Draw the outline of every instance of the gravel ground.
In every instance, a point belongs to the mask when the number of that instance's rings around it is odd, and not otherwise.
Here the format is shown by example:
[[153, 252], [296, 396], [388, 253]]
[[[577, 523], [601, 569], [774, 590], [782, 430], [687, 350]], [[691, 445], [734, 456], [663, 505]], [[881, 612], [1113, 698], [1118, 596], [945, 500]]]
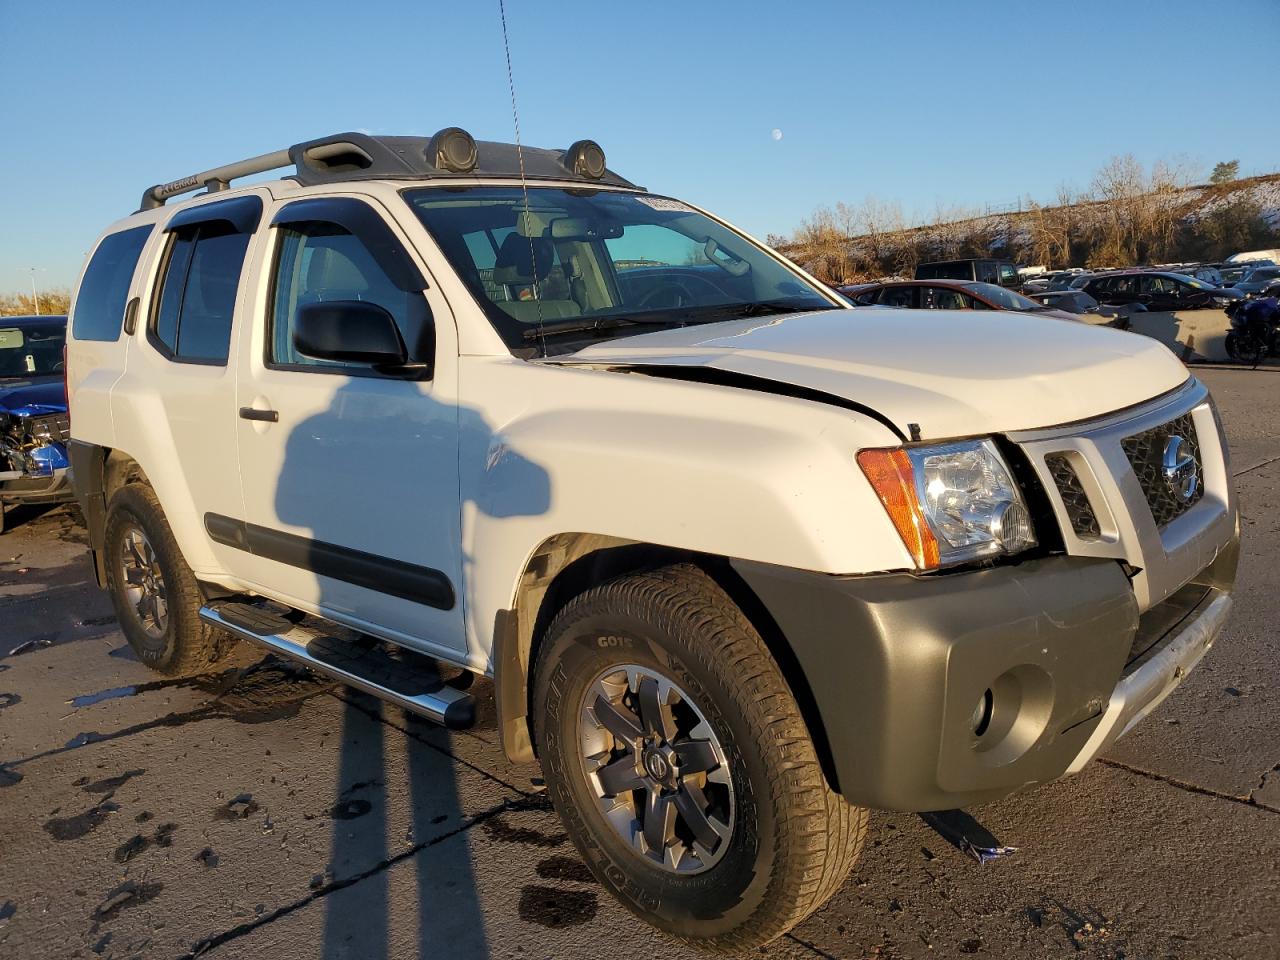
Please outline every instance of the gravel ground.
[[[479, 683], [480, 721], [474, 730], [453, 734], [242, 647], [212, 675], [184, 681], [162, 680], [133, 659], [93, 581], [72, 509], [14, 515], [14, 528], [0, 538], [0, 956], [13, 958], [138, 957], [404, 958], [413, 957], [627, 958], [685, 953], [617, 907], [585, 871], [542, 796], [536, 766], [512, 767], [497, 749], [488, 685]], [[1082, 774], [970, 812], [1003, 841], [1019, 848], [1015, 855], [979, 868], [914, 815], [875, 814], [866, 851], [845, 886], [825, 907], [761, 957], [1276, 958], [1280, 936], [1280, 722], [1273, 705], [1280, 678], [1275, 599], [1280, 582], [1280, 377], [1270, 372], [1203, 370], [1226, 419], [1244, 514], [1245, 539], [1236, 608], [1226, 633], [1186, 683], [1145, 724]]]

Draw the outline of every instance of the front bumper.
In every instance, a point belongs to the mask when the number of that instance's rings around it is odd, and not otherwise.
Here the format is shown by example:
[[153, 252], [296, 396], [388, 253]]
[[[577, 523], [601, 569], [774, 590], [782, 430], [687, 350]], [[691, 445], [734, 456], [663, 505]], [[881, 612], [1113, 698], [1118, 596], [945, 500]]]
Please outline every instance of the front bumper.
[[[1119, 562], [1096, 558], [1059, 556], [971, 572], [926, 577], [904, 574], [863, 577], [837, 577], [737, 561], [735, 568], [767, 610], [786, 649], [783, 662], [835, 786], [852, 804], [905, 811], [941, 810], [989, 801], [1080, 769], [1162, 701], [1213, 643], [1228, 613], [1239, 543], [1233, 538], [1187, 586], [1201, 597], [1187, 613], [1157, 606], [1141, 615], [1133, 585]], [[975, 732], [973, 715], [991, 691], [991, 716], [981, 736]]]
[[68, 502], [75, 499], [68, 468], [63, 467], [53, 470], [47, 475], [33, 476], [29, 473], [21, 471], [0, 471], [0, 503], [44, 504]]

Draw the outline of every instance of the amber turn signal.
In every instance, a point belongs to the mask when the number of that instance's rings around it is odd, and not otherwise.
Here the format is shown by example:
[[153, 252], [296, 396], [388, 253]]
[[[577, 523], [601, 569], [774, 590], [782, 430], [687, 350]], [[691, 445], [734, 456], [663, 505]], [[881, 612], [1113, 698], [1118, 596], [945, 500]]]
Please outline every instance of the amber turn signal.
[[940, 556], [938, 543], [923, 514], [916, 492], [911, 461], [906, 451], [900, 448], [886, 449], [866, 449], [857, 453], [857, 462], [868, 479], [919, 569], [931, 569], [939, 566]]

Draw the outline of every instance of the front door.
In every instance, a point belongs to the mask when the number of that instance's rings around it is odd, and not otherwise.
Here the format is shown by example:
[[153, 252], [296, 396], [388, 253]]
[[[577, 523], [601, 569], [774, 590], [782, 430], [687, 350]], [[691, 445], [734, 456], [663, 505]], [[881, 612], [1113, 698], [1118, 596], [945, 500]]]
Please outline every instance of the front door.
[[[426, 286], [397, 228], [373, 205], [359, 198], [324, 198], [287, 203], [274, 214], [265, 262], [267, 295], [247, 341], [238, 394], [238, 438], [245, 514], [243, 526], [230, 517], [221, 536], [244, 539], [239, 574], [284, 601], [428, 652], [448, 656], [465, 650], [462, 615], [455, 329], [443, 300]], [[382, 307], [395, 319], [412, 360], [429, 365], [429, 370], [395, 370], [303, 356], [294, 346], [293, 329], [299, 308], [309, 303], [362, 300]]]

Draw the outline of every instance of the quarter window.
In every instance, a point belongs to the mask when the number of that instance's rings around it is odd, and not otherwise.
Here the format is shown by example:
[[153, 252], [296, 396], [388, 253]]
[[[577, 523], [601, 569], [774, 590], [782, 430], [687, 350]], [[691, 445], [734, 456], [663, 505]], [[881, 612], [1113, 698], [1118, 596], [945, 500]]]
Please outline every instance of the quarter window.
[[305, 357], [296, 350], [293, 341], [294, 323], [299, 307], [315, 302], [355, 301], [373, 303], [387, 310], [395, 320], [412, 357], [429, 353], [432, 331], [429, 311], [422, 309], [424, 301], [421, 291], [408, 292], [397, 286], [382, 268], [362, 240], [338, 224], [313, 220], [281, 227], [276, 266], [269, 332], [268, 363], [311, 371], [332, 370], [369, 370], [369, 366]]
[[237, 289], [250, 235], [239, 231], [225, 221], [211, 221], [175, 230], [160, 291], [152, 334], [157, 345], [174, 360], [197, 363], [222, 364], [227, 363]]
[[77, 340], [116, 341], [120, 335], [128, 291], [141, 252], [153, 228], [148, 225], [118, 232], [103, 238], [91, 259], [79, 287], [72, 319], [72, 335]]

